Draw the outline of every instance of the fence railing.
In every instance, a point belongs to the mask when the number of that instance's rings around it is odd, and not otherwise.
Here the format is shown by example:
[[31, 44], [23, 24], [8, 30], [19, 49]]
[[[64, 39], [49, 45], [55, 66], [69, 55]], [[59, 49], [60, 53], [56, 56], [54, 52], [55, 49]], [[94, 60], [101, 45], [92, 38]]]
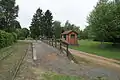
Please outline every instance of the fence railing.
[[56, 39], [51, 38], [44, 40], [45, 39], [42, 40], [43, 42], [48, 44], [49, 45], [54, 47], [60, 50], [61, 52], [64, 51], [66, 52], [66, 56], [67, 56], [69, 60], [74, 61], [76, 63], [78, 63], [76, 59], [74, 57], [69, 50], [69, 43], [64, 40], [60, 39]]

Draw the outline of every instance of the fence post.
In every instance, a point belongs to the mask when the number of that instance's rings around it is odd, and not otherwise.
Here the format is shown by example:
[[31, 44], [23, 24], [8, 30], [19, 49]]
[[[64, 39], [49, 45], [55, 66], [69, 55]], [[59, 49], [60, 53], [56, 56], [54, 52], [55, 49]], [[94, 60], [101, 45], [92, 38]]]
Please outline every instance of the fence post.
[[57, 40], [55, 38], [55, 46], [57, 49]]
[[50, 37], [48, 40], [48, 44], [50, 45]]
[[53, 45], [53, 38], [52, 40], [52, 47]]
[[60, 42], [60, 51], [62, 49], [61, 44], [62, 46], [61, 41], [61, 39]]
[[68, 43], [66, 47], [67, 51], [67, 57], [69, 57], [68, 45]]
[[57, 42], [55, 37], [55, 47], [57, 47]]

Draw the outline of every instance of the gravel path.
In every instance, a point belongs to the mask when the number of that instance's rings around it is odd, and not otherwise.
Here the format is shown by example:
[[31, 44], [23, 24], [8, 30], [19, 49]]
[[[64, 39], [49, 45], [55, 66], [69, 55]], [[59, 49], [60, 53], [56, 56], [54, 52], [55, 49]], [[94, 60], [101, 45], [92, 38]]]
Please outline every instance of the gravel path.
[[104, 77], [109, 80], [120, 80], [120, 72], [115, 70], [111, 70], [113, 69], [97, 66], [97, 67], [87, 64], [89, 65], [84, 65], [82, 64], [80, 65], [70, 62], [66, 56], [62, 53], [60, 55], [60, 51], [42, 42], [38, 42], [33, 44], [35, 44], [35, 45], [37, 60], [34, 62], [38, 65], [36, 66], [40, 66], [42, 67], [48, 71], [52, 71], [57, 73], [69, 75], [81, 76], [87, 78], [85, 79], [91, 80], [95, 79], [97, 77]]

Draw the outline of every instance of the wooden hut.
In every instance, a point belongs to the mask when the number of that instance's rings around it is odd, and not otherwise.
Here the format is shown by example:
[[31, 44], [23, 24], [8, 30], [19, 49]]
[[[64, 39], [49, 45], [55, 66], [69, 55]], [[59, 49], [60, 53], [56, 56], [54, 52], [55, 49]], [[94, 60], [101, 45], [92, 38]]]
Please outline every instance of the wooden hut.
[[62, 35], [62, 39], [66, 41], [71, 45], [78, 45], [78, 38], [77, 40], [78, 33], [76, 31], [70, 30], [68, 31], [66, 31], [61, 34]]

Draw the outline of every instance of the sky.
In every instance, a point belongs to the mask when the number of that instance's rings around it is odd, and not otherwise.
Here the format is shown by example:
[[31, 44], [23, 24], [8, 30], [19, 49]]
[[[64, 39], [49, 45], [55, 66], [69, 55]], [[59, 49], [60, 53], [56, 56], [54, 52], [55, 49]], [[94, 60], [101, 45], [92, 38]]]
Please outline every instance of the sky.
[[29, 28], [30, 24], [32, 20], [31, 20], [36, 11], [39, 7], [45, 12], [48, 9], [52, 12], [53, 16], [53, 20], [55, 20], [60, 21], [63, 25], [68, 19], [69, 21], [69, 22], [76, 25], [76, 26], [80, 26], [80, 29], [84, 29], [87, 24], [87, 17], [92, 10], [93, 10], [95, 5], [97, 4], [98, 0], [16, 0], [16, 4], [19, 5], [19, 17], [17, 19], [20, 23], [22, 27], [24, 27]]

